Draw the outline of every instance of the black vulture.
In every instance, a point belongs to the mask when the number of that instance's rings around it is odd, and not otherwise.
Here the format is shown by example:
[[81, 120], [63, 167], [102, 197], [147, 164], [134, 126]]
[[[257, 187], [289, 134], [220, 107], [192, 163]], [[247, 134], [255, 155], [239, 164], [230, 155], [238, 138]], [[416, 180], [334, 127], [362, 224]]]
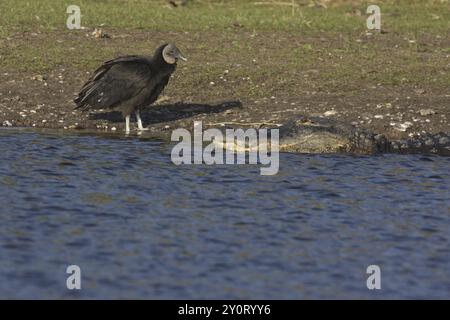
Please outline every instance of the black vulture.
[[75, 109], [87, 110], [92, 109], [109, 109], [121, 111], [126, 121], [126, 132], [130, 132], [130, 114], [135, 111], [138, 126], [138, 130], [145, 130], [140, 115], [140, 109], [155, 102], [162, 91], [167, 84], [172, 74], [175, 70], [179, 59], [186, 61], [186, 59], [174, 44], [164, 44], [157, 49], [152, 57], [140, 56], [135, 55], [119, 57], [106, 62], [96, 70], [89, 80], [85, 83], [77, 97], [73, 100], [76, 104]]

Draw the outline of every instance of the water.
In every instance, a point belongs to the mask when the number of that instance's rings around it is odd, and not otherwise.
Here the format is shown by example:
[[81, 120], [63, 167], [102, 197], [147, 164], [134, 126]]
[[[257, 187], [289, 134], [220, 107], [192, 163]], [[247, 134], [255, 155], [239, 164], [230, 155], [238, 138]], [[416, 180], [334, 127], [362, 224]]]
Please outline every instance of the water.
[[[390, 155], [369, 157], [363, 156], [281, 154], [280, 171], [277, 176], [259, 176], [259, 166], [174, 166], [170, 161], [170, 147], [160, 142], [135, 138], [116, 138], [94, 135], [73, 135], [16, 130], [0, 130], [0, 298], [165, 298], [204, 299], [261, 298], [290, 299], [313, 298], [450, 298], [450, 158], [417, 155], [407, 156]], [[73, 264], [80, 266], [82, 274], [82, 291], [66, 290], [66, 267]], [[366, 267], [373, 264], [381, 266], [383, 289], [369, 291], [366, 286]]]

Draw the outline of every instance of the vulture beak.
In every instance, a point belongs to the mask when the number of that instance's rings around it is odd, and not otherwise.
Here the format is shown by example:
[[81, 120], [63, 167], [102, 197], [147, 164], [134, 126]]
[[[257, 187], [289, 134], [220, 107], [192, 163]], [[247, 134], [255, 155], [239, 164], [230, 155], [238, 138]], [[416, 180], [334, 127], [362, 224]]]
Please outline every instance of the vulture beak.
[[182, 59], [181, 60], [186, 62], [187, 60], [187, 58], [186, 58], [179, 52], [177, 56], [178, 59]]

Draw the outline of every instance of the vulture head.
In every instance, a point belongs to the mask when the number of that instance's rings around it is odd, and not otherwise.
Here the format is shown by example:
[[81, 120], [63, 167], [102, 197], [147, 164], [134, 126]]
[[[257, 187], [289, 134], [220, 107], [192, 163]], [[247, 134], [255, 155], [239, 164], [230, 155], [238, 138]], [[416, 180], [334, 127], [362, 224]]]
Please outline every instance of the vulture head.
[[162, 52], [162, 56], [165, 62], [169, 64], [175, 64], [179, 59], [183, 61], [187, 61], [187, 60], [182, 54], [178, 48], [173, 44], [170, 44], [172, 43], [161, 46], [163, 47]]

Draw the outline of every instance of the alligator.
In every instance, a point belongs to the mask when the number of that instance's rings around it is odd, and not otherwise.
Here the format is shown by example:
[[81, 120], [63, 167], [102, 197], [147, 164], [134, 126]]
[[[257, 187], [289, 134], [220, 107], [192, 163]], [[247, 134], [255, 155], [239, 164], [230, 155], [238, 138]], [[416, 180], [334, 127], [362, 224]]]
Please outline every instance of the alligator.
[[302, 153], [342, 153], [365, 154], [390, 153], [410, 154], [414, 153], [419, 154], [433, 154], [450, 156], [450, 134], [441, 132], [434, 134], [427, 134], [419, 135], [403, 140], [397, 140], [391, 141], [382, 134], [378, 134], [366, 129], [343, 123], [325, 118], [317, 117], [300, 116], [299, 118], [290, 121], [284, 124], [279, 128], [280, 144], [280, 151]]
[[[340, 153], [370, 155], [384, 153], [415, 154], [433, 154], [446, 156], [450, 156], [450, 134], [446, 133], [426, 134], [418, 135], [402, 140], [389, 140], [385, 135], [375, 133], [368, 129], [358, 127], [326, 118], [305, 116], [301, 116], [277, 127], [279, 138], [279, 151], [283, 152], [319, 154], [322, 153]], [[227, 141], [214, 139], [214, 143], [219, 147], [236, 151], [254, 151], [258, 149], [258, 141], [248, 141], [247, 145], [234, 139], [231, 143]], [[268, 143], [272, 140], [272, 129], [277, 129], [268, 125]], [[227, 129], [238, 129], [231, 127], [222, 127], [220, 130], [225, 138]]]

